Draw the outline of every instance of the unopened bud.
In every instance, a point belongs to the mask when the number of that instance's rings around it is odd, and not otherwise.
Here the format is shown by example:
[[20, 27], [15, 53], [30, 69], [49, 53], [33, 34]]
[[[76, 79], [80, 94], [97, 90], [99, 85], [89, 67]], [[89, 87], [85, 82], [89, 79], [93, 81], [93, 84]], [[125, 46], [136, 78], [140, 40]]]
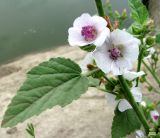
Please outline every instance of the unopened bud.
[[126, 19], [127, 17], [127, 10], [125, 9], [123, 9], [121, 17], [121, 19]]
[[115, 12], [115, 16], [119, 18], [120, 17], [120, 13], [116, 10]]
[[147, 45], [151, 45], [155, 44], [156, 40], [156, 37], [154, 36], [150, 36], [146, 38], [146, 43]]
[[140, 104], [144, 107], [146, 107], [146, 102], [144, 101], [143, 100]]
[[143, 28], [141, 26], [135, 25], [133, 26], [132, 27], [133, 33], [138, 34], [140, 34], [143, 30]]

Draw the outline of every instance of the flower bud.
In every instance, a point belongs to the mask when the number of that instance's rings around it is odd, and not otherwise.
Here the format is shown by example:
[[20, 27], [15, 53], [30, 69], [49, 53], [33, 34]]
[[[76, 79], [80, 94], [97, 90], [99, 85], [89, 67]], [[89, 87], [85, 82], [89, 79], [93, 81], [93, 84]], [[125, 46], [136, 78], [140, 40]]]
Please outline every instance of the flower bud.
[[119, 18], [120, 17], [120, 13], [116, 10], [115, 12], [115, 16]]
[[141, 106], [146, 107], [146, 103], [147, 102], [143, 101], [139, 104], [141, 104]]
[[127, 13], [126, 9], [123, 9], [121, 17], [121, 19], [126, 19], [127, 17]]
[[151, 45], [155, 44], [156, 40], [156, 37], [154, 36], [150, 36], [146, 38], [146, 43], [147, 45]]
[[159, 115], [160, 116], [158, 112], [159, 111], [154, 110], [150, 112], [151, 117], [153, 122], [157, 123], [159, 119]]
[[138, 25], [133, 25], [132, 28], [134, 34], [139, 34], [143, 31], [143, 27]]

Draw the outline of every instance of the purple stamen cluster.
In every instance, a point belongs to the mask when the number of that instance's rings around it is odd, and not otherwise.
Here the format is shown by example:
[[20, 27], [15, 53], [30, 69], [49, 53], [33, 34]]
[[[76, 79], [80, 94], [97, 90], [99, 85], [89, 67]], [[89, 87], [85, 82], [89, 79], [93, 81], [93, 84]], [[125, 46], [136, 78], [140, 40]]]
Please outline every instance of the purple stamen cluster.
[[156, 120], [158, 120], [159, 116], [157, 115], [156, 115], [152, 117]]
[[81, 34], [84, 38], [86, 41], [92, 41], [96, 39], [97, 33], [96, 29], [92, 26], [88, 26], [90, 25], [82, 27]]
[[110, 54], [110, 58], [114, 60], [117, 60], [120, 56], [121, 58], [121, 52], [119, 48], [111, 48], [113, 49], [109, 50]]

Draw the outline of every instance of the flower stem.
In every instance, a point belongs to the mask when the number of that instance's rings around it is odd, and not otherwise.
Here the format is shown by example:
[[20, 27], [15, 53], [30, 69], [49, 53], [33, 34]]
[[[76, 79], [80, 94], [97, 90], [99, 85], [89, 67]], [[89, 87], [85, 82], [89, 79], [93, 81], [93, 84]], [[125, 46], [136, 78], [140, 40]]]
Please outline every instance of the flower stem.
[[146, 79], [145, 81], [147, 85], [153, 89], [153, 91], [160, 94], [160, 90], [159, 92], [155, 87], [153, 87], [151, 83]]
[[[144, 46], [143, 46], [140, 51], [139, 58], [138, 56], [138, 61], [137, 72], [139, 72], [140, 71], [143, 58], [143, 54], [145, 49]], [[136, 80], [136, 86], [138, 86], [139, 80], [139, 76]]]
[[111, 84], [114, 86], [115, 84], [106, 76], [104, 76], [105, 80], [106, 80]]
[[133, 96], [132, 95], [130, 91], [130, 88], [129, 88], [127, 83], [123, 77], [124, 76], [120, 75], [118, 77], [123, 90], [124, 90], [125, 94], [127, 97], [125, 98], [127, 98], [129, 102], [132, 106], [137, 115], [143, 126], [146, 132], [147, 135], [148, 133], [150, 128], [144, 115], [140, 109], [138, 105], [135, 101]]
[[98, 87], [96, 87], [98, 90], [108, 93], [115, 95], [117, 95], [117, 93], [109, 91], [108, 91], [105, 89]]
[[100, 0], [95, 0], [97, 9], [98, 11], [99, 16], [104, 17], [105, 15], [102, 4], [102, 1]]
[[155, 80], [158, 84], [159, 88], [160, 86], [160, 80], [157, 76], [155, 72], [155, 71], [152, 70], [145, 62], [146, 61], [142, 61], [147, 70], [149, 71]]

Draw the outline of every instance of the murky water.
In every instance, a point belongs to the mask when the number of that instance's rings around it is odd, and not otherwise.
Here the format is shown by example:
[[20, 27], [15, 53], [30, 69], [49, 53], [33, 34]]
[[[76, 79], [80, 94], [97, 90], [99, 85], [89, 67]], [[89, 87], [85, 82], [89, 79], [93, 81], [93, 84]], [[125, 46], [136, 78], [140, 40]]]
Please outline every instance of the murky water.
[[[68, 28], [72, 25], [73, 20], [82, 13], [87, 12], [92, 14], [96, 13], [94, 0], [0, 0], [0, 64], [12, 60], [17, 57], [21, 56], [28, 53], [38, 51], [52, 47], [55, 47], [60, 45], [67, 44], [67, 32]], [[127, 7], [127, 0], [111, 0], [114, 8], [122, 11], [123, 8]]]

